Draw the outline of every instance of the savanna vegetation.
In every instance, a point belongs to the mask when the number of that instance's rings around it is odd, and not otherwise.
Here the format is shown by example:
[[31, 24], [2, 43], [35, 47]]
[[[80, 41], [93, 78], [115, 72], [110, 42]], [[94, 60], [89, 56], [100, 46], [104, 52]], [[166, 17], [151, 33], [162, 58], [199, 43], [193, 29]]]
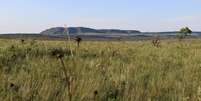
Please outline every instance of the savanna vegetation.
[[122, 41], [118, 42], [106, 41], [82, 41], [77, 38], [77, 42], [53, 41], [20, 40], [10, 40], [0, 39], [0, 101], [201, 101], [201, 40], [186, 39], [181, 41], [176, 40], [150, 41]]

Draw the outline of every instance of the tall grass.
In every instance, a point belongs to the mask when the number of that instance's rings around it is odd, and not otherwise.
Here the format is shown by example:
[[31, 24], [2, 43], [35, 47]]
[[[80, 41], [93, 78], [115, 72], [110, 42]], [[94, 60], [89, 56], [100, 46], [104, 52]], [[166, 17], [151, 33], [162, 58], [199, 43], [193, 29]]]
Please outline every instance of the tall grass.
[[[72, 58], [70, 50], [65, 47], [66, 43], [63, 41], [39, 41], [25, 40], [23, 44], [17, 40], [0, 40], [0, 101], [69, 101], [70, 98], [73, 101], [200, 101], [201, 97], [200, 89], [201, 85], [201, 40], [188, 40], [181, 42], [174, 40], [167, 40], [160, 43], [161, 47], [154, 47], [150, 41], [126, 42], [96, 42], [84, 41], [77, 51], [77, 44], [73, 42], [70, 42], [72, 51], [74, 55]], [[65, 51], [61, 58], [52, 57], [51, 51], [56, 48]], [[69, 75], [62, 71], [70, 72], [72, 78], [70, 91], [71, 95], [69, 97], [69, 91], [66, 87], [66, 78]]]

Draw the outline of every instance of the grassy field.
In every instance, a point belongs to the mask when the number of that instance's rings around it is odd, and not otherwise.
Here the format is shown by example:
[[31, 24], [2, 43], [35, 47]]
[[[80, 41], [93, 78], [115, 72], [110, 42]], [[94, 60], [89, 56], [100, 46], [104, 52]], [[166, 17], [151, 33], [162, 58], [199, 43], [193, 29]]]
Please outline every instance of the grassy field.
[[123, 41], [118, 42], [96, 41], [90, 41], [82, 42], [79, 48], [77, 47], [75, 42], [67, 43], [63, 41], [41, 41], [27, 40], [23, 41], [17, 40], [2, 40], [0, 42], [0, 101], [78, 101], [201, 101], [201, 40], [185, 40], [181, 41], [173, 40], [163, 40], [161, 43], [161, 47], [154, 47], [150, 41], [138, 41], [134, 42], [130, 41], [129, 42]]

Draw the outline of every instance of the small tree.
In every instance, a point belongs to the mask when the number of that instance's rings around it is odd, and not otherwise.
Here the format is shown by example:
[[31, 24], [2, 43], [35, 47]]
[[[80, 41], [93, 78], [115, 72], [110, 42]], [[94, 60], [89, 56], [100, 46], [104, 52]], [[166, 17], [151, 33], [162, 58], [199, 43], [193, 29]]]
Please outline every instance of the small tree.
[[183, 27], [185, 28], [181, 28], [178, 35], [179, 37], [179, 39], [184, 39], [184, 38], [192, 33], [191, 29], [187, 27]]

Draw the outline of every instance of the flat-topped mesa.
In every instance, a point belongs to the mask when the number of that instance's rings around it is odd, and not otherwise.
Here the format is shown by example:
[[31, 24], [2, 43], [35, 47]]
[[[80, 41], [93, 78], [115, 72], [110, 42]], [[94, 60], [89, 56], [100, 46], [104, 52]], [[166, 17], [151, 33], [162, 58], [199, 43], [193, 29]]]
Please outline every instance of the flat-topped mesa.
[[[141, 33], [140, 31], [136, 30], [128, 30], [112, 29], [95, 29], [83, 27], [68, 27], [68, 29], [67, 29], [70, 34], [74, 34], [85, 33], [111, 33], [111, 34], [113, 33], [116, 34], [114, 33], [119, 34], [130, 34]], [[63, 27], [53, 27], [55, 28], [51, 28], [41, 32], [40, 34], [45, 35], [63, 35], [65, 31], [65, 28]]]

